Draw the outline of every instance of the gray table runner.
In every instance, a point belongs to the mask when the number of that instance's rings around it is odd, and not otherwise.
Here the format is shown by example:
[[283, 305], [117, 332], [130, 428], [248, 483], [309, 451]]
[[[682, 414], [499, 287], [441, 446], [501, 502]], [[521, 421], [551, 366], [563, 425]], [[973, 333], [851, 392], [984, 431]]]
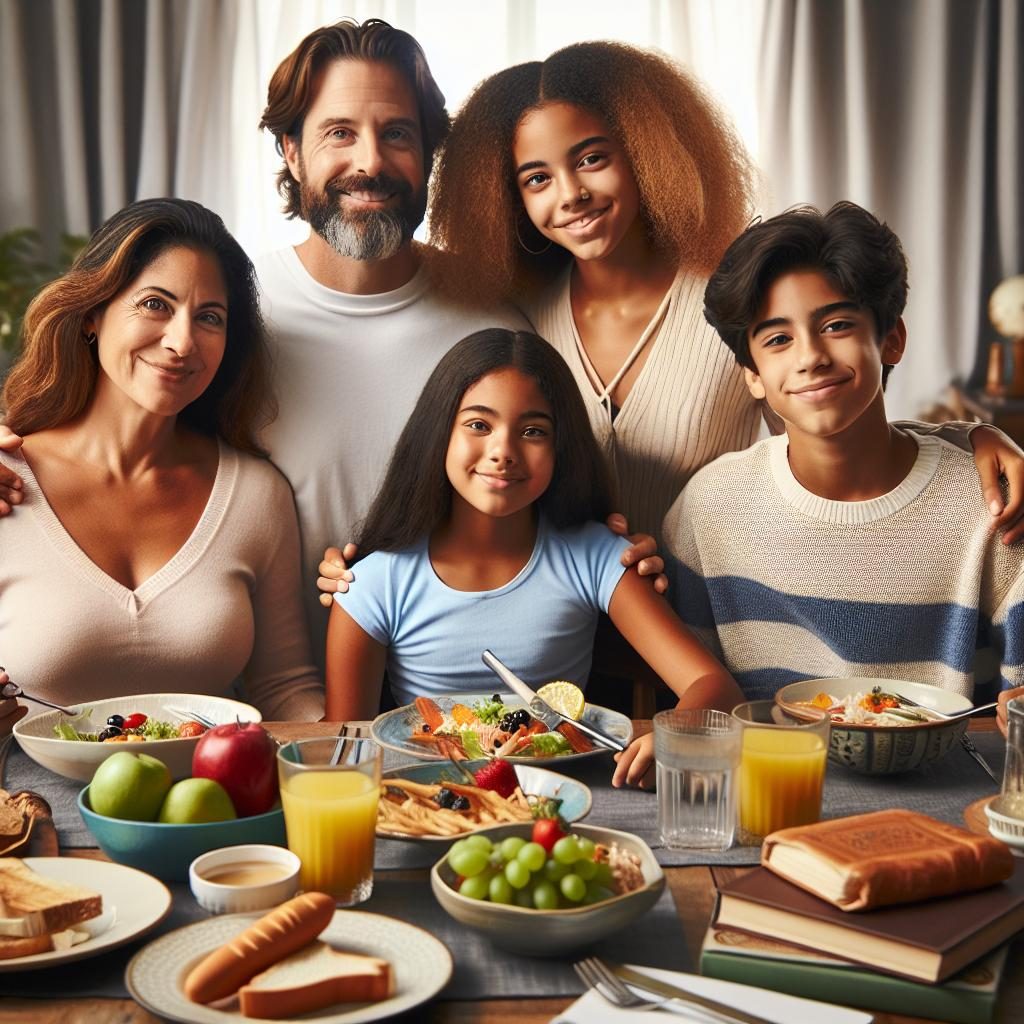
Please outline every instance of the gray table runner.
[[[943, 759], [928, 768], [898, 776], [863, 776], [829, 763], [823, 797], [823, 817], [829, 818], [901, 806], [961, 826], [965, 806], [996, 791], [993, 782], [959, 745]], [[678, 852], [662, 848], [656, 825], [656, 798], [653, 793], [610, 787], [613, 763], [609, 757], [602, 756], [552, 767], [583, 781], [593, 790], [593, 808], [585, 821], [634, 833], [650, 844], [662, 866], [757, 864], [760, 855], [758, 847], [737, 847], [719, 854]], [[3, 784], [7, 790], [36, 789], [50, 801], [63, 847], [93, 847], [97, 845], [81, 820], [75, 801], [81, 786], [45, 770], [17, 749], [10, 754]], [[378, 840], [375, 860], [377, 870], [430, 867], [444, 852], [445, 844]], [[1006, 742], [998, 732], [972, 733], [974, 742], [999, 777], [1002, 773]], [[403, 759], [388, 752], [384, 760], [387, 768], [403, 763]]]
[[[641, 962], [648, 966], [685, 970], [689, 959], [676, 910], [668, 888], [653, 909], [629, 928], [582, 951], [563, 957], [530, 958], [503, 951], [447, 915], [422, 881], [393, 879], [384, 874], [376, 876], [373, 897], [358, 909], [401, 919], [427, 930], [445, 944], [452, 954], [454, 965], [453, 977], [438, 999], [475, 1000], [524, 996], [539, 997], [578, 996], [583, 990], [571, 967], [572, 960], [586, 951], [617, 961]], [[130, 998], [124, 983], [124, 969], [133, 954], [158, 935], [209, 917], [197, 904], [185, 884], [172, 884], [173, 911], [159, 928], [131, 945], [90, 959], [38, 971], [0, 974], [0, 995], [33, 998]]]

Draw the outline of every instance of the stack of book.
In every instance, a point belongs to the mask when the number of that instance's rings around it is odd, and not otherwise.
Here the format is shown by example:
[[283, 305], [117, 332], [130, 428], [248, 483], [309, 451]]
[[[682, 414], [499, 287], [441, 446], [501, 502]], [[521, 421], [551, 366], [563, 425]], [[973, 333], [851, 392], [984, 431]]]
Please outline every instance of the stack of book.
[[701, 974], [851, 1006], [969, 1024], [984, 1024], [991, 1019], [1006, 954], [1005, 942], [1024, 927], [1024, 861], [1015, 861], [1006, 845], [911, 812], [894, 810], [785, 830], [766, 838], [760, 866], [721, 888], [717, 910], [701, 951]]

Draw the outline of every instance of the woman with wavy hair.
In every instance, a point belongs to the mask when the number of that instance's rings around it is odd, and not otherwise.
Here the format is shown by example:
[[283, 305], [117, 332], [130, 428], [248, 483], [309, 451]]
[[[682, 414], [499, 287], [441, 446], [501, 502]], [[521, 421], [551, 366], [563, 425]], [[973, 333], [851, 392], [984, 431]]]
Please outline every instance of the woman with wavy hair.
[[298, 529], [289, 484], [265, 458], [258, 431], [274, 416], [264, 335], [253, 266], [218, 217], [195, 202], [159, 198], [131, 204], [98, 229], [68, 272], [38, 293], [24, 318], [22, 355], [2, 389], [7, 424], [24, 439], [20, 458], [0, 451], [0, 461], [23, 478], [23, 501], [0, 524], [0, 661], [24, 689], [65, 705], [140, 692], [180, 691], [225, 694], [240, 676], [246, 696], [269, 718], [320, 718], [323, 691], [312, 667], [300, 596]]
[[[747, 224], [752, 214], [754, 173], [739, 139], [696, 80], [664, 55], [616, 43], [585, 42], [568, 46], [545, 59], [509, 68], [481, 82], [459, 112], [436, 166], [430, 213], [432, 240], [448, 255], [438, 260], [437, 274], [451, 291], [486, 301], [513, 299], [521, 305], [538, 333], [553, 344], [569, 364], [586, 403], [591, 423], [609, 462], [630, 528], [660, 536], [663, 516], [692, 473], [717, 456], [750, 446], [758, 432], [762, 411], [746, 390], [738, 364], [703, 317], [703, 287], [727, 246]], [[1024, 485], [1024, 463], [1000, 433], [981, 429], [976, 455], [990, 503], [999, 500], [998, 473], [1007, 470], [1014, 499], [995, 522], [1002, 526], [1019, 516]]]

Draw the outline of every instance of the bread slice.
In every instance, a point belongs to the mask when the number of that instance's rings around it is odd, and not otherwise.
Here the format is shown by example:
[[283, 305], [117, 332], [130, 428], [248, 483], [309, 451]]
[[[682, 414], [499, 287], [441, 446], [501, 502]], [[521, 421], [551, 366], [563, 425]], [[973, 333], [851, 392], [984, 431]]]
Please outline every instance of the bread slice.
[[342, 1002], [377, 1002], [389, 997], [394, 991], [393, 973], [390, 962], [376, 957], [337, 951], [322, 941], [316, 940], [253, 978], [239, 990], [241, 1013], [247, 1017], [274, 1019], [287, 1018]]
[[49, 933], [30, 937], [12, 937], [0, 935], [0, 960], [12, 959], [51, 951], [54, 947]]
[[0, 849], [6, 848], [22, 837], [25, 830], [26, 824], [25, 816], [6, 791], [0, 789]]
[[87, 889], [40, 875], [16, 858], [0, 858], [0, 936], [31, 937], [62, 931], [73, 925], [97, 916], [102, 912], [102, 896]]

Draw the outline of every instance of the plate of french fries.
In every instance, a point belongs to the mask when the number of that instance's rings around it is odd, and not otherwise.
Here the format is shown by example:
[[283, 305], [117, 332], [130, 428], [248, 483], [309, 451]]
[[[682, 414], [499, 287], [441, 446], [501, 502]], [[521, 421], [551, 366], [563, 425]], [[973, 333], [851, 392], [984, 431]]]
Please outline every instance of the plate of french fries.
[[[507, 798], [492, 790], [469, 784], [468, 778], [462, 771], [447, 763], [429, 762], [392, 769], [384, 773], [378, 810], [377, 835], [383, 838], [417, 841], [449, 842], [483, 828], [533, 820], [533, 806], [542, 800], [557, 800], [559, 813], [568, 824], [577, 821], [589, 814], [592, 801], [590, 789], [582, 783], [565, 775], [531, 765], [517, 764], [513, 765], [519, 785]], [[472, 775], [485, 761], [460, 762]]]

